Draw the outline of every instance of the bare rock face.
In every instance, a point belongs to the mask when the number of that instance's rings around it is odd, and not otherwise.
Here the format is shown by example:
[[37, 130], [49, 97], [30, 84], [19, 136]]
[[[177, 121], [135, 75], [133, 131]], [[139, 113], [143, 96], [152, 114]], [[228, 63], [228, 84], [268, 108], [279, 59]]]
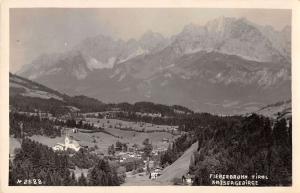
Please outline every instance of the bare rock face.
[[[240, 19], [220, 17], [207, 23], [205, 26], [198, 26], [191, 24], [185, 27], [181, 33], [177, 35], [173, 44], [178, 52], [187, 53], [197, 52], [201, 50], [210, 51], [218, 51], [226, 54], [235, 55], [251, 60], [265, 62], [287, 60], [290, 56], [288, 50], [288, 46], [286, 42], [290, 41], [290, 37], [283, 35], [288, 34], [288, 29], [284, 30], [287, 31], [282, 33], [276, 32], [273, 28], [269, 27], [268, 31], [263, 29], [265, 27], [257, 27], [249, 22], [245, 19]], [[270, 32], [274, 35], [269, 36]]]

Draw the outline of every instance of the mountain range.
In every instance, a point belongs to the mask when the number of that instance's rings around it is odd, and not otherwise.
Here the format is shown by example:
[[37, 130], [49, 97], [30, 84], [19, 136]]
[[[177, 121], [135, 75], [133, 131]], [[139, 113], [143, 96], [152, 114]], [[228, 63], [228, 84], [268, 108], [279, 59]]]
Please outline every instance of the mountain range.
[[177, 34], [167, 38], [156, 32], [148, 31], [139, 39], [122, 40], [112, 37], [101, 35], [86, 39], [70, 50], [63, 53], [52, 53], [42, 55], [23, 67], [18, 74], [69, 95], [85, 95], [96, 98], [104, 102], [128, 102], [147, 101], [171, 105], [176, 104], [186, 106], [196, 111], [231, 114], [255, 111], [267, 104], [273, 103], [291, 98], [291, 29], [288, 25], [280, 31], [274, 29], [270, 26], [261, 26], [253, 23], [244, 18], [236, 18], [220, 17], [203, 25], [188, 24]]
[[[170, 106], [148, 102], [138, 102], [133, 104], [125, 103], [106, 104], [96, 99], [84, 96], [85, 95], [75, 96], [69, 96], [47, 87], [43, 85], [19, 76], [10, 73], [9, 76], [10, 98], [10, 103], [11, 109], [16, 109], [19, 111], [39, 111], [50, 112], [55, 114], [60, 113], [66, 113], [75, 111], [88, 112], [111, 111], [117, 109], [123, 111], [137, 112], [154, 113], [158, 113], [163, 114], [168, 117], [172, 117], [176, 115], [182, 116], [183, 114], [187, 115], [196, 113], [185, 107], [177, 105]], [[279, 101], [275, 103], [264, 106], [255, 111], [244, 114], [244, 115], [248, 116], [254, 113], [275, 119], [284, 117], [287, 118], [292, 118], [292, 108], [291, 99], [286, 101]]]

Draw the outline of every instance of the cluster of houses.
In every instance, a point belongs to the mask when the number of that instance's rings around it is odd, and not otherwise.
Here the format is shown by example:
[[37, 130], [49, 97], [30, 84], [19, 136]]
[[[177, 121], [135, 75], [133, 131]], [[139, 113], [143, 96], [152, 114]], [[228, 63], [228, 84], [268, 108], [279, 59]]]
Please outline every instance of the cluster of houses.
[[[122, 111], [118, 108], [115, 108], [109, 111], [98, 112], [88, 113], [80, 113], [78, 110], [74, 110], [66, 114], [66, 116], [70, 118], [71, 117], [79, 117], [83, 118], [96, 117], [102, 117], [106, 119], [113, 119], [117, 117], [117, 113], [121, 112], [123, 113], [127, 113], [129, 112]], [[160, 113], [155, 113], [139, 112], [135, 112], [135, 114], [143, 117], [144, 116], [149, 117], [153, 117], [153, 118], [157, 117], [161, 117], [164, 116]]]
[[162, 174], [162, 169], [158, 167], [158, 168], [153, 169], [149, 174], [149, 179], [154, 180]]
[[117, 152], [115, 155], [116, 157], [121, 163], [128, 160], [137, 159], [142, 159], [142, 153], [140, 152], [129, 152], [131, 151], [124, 152], [120, 151], [122, 152]]
[[23, 114], [31, 116], [39, 116], [41, 118], [46, 118], [53, 119], [55, 118], [51, 113], [39, 111], [37, 110], [34, 112], [28, 112], [16, 111], [20, 114]]
[[136, 115], [142, 116], [153, 117], [162, 117], [162, 114], [160, 113], [150, 113], [136, 112]]
[[185, 185], [192, 185], [194, 181], [195, 177], [196, 176], [189, 173], [187, 173], [187, 174], [182, 176], [182, 184]]
[[159, 147], [152, 150], [152, 155], [156, 156], [160, 154], [159, 153], [166, 151], [168, 149], [165, 147]]

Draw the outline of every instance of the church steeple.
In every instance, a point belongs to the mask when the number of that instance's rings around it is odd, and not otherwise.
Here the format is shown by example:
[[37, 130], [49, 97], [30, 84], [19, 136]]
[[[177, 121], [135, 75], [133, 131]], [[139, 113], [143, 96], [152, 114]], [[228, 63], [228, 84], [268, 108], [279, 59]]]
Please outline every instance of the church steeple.
[[65, 135], [65, 146], [67, 146], [70, 142], [69, 135], [68, 137], [68, 132], [66, 130]]

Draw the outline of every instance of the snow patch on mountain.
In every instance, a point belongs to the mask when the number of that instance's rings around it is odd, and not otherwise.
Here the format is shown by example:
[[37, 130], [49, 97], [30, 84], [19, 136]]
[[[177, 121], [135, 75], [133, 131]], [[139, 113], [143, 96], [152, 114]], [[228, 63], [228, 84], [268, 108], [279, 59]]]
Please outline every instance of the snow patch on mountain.
[[48, 75], [55, 74], [61, 71], [63, 69], [61, 67], [58, 67], [51, 69], [48, 71], [44, 73], [44, 74]]
[[136, 50], [136, 51], [132, 53], [125, 58], [121, 59], [118, 63], [122, 63], [127, 61], [138, 56], [149, 53], [149, 51], [147, 50], [145, 50], [140, 47]]
[[95, 69], [111, 69], [113, 68], [116, 61], [116, 57], [110, 57], [106, 63], [104, 63], [92, 57], [88, 60], [87, 65], [87, 66], [91, 71]]
[[119, 78], [118, 80], [119, 82], [123, 80], [126, 76], [126, 73], [122, 73]]
[[88, 73], [84, 67], [82, 66], [84, 65], [78, 65], [78, 68], [74, 69], [72, 72], [73, 75], [79, 80], [85, 79], [86, 78]]
[[110, 78], [114, 78], [116, 76], [121, 73], [121, 69], [119, 68], [118, 68], [113, 72], [114, 73], [110, 75]]
[[34, 80], [38, 78], [43, 75], [44, 72], [42, 70], [41, 72], [29, 75], [29, 77], [27, 77], [31, 80]]

